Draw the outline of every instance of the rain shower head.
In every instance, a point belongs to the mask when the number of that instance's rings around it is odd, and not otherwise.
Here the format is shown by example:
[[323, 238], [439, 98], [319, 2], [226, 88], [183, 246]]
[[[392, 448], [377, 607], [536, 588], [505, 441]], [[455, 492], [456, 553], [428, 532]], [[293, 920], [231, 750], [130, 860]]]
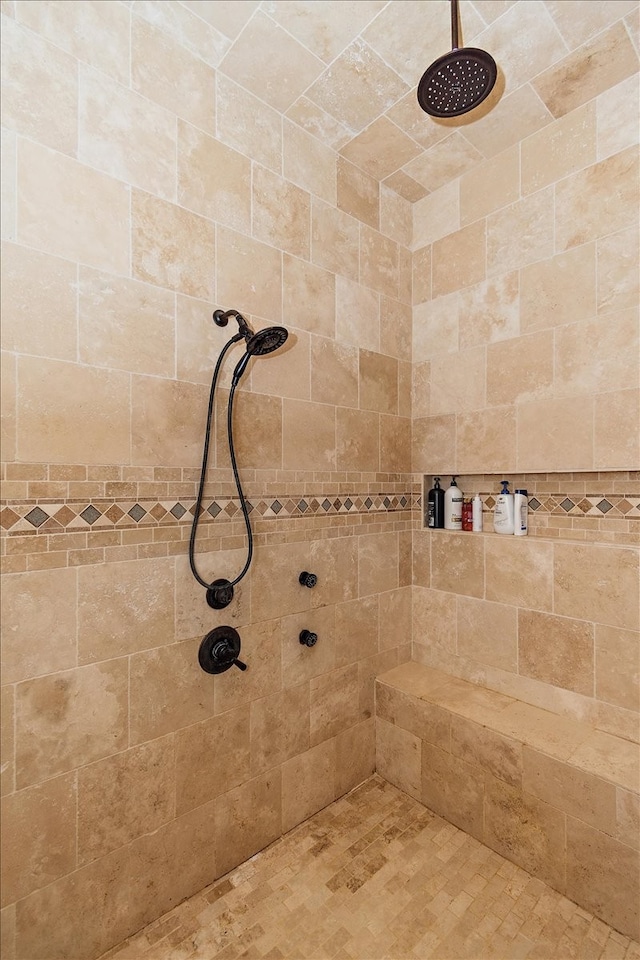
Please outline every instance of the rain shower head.
[[488, 97], [495, 84], [497, 76], [497, 66], [490, 54], [480, 49], [469, 47], [458, 48], [458, 0], [450, 0], [451, 8], [452, 50], [432, 63], [424, 73], [418, 85], [417, 96], [420, 107], [429, 115], [440, 118], [456, 117], [471, 111]]

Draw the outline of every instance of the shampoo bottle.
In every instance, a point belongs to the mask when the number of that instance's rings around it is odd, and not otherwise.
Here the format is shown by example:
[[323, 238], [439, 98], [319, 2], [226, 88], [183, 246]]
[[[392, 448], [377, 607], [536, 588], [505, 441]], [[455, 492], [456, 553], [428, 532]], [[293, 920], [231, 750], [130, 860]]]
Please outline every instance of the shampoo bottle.
[[526, 489], [516, 489], [514, 497], [514, 535], [519, 536], [527, 535], [528, 531], [528, 494]]
[[483, 529], [483, 503], [478, 492], [473, 499], [472, 504], [472, 530], [475, 532], [481, 532]]
[[444, 502], [445, 494], [440, 485], [440, 477], [434, 477], [434, 486], [428, 491], [427, 510], [427, 527], [431, 529], [442, 529], [444, 526]]
[[494, 511], [494, 532], [501, 534], [514, 534], [514, 498], [508, 489], [509, 481], [501, 480], [502, 489], [496, 500]]
[[444, 514], [444, 525], [445, 529], [454, 530], [462, 530], [462, 516], [463, 496], [462, 491], [457, 487], [455, 475], [445, 493]]

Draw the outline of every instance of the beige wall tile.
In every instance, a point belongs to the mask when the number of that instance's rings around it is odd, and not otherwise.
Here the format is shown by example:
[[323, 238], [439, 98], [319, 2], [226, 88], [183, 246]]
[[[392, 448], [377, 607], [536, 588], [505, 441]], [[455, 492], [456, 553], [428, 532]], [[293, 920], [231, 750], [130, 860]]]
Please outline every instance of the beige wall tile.
[[437, 472], [446, 473], [455, 461], [456, 437], [456, 419], [454, 415], [447, 416], [418, 418], [412, 420], [412, 472]]
[[399, 297], [398, 246], [393, 240], [362, 224], [360, 228], [360, 282], [383, 295], [394, 299]]
[[514, 270], [460, 291], [460, 307], [458, 323], [460, 348], [475, 346], [516, 337], [520, 331], [519, 318], [522, 314], [522, 306], [519, 297], [519, 272]]
[[482, 538], [475, 538], [454, 532], [447, 531], [433, 535], [432, 546], [432, 586], [436, 589], [469, 596], [482, 597], [484, 593], [484, 566]]
[[[234, 587], [234, 600], [230, 607], [215, 611], [207, 605], [205, 590], [192, 576], [186, 550], [175, 559], [175, 638], [179, 641], [195, 637], [223, 624], [229, 624], [237, 629], [250, 621], [251, 573]], [[203, 526], [199, 528], [195, 548], [196, 569], [208, 583], [223, 576], [231, 580], [243, 569], [247, 555], [245, 543], [236, 550], [218, 550], [206, 552], [202, 548]]]
[[256, 622], [255, 617], [253, 622], [242, 627], [240, 660], [250, 665], [246, 672], [236, 669], [227, 672], [214, 683], [214, 701], [216, 714], [223, 713], [254, 700], [273, 694], [282, 688], [281, 641], [280, 623], [276, 620]]
[[548, 187], [518, 201], [487, 216], [486, 233], [487, 253], [486, 268], [488, 277], [513, 269], [521, 268], [527, 264], [552, 256], [554, 239], [554, 188]]
[[[180, 814], [205, 803], [225, 793], [250, 779], [250, 735], [249, 706], [244, 706], [177, 731], [175, 735], [175, 799], [176, 813]], [[147, 748], [163, 741], [152, 741]]]
[[200, 215], [246, 234], [251, 233], [251, 163], [245, 156], [187, 123], [178, 121], [177, 163], [177, 198], [179, 204]]
[[596, 624], [595, 631], [595, 678], [597, 698], [633, 710], [640, 710], [640, 665], [638, 653], [640, 639], [637, 632]]
[[2, 31], [3, 93], [3, 124], [10, 130], [62, 153], [75, 156], [78, 140], [78, 78], [76, 61], [66, 53], [11, 19], [5, 18]]
[[526, 610], [518, 610], [518, 673], [588, 696], [594, 696], [594, 628], [592, 623]]
[[529, 194], [569, 175], [595, 162], [596, 158], [596, 107], [593, 101], [572, 111], [566, 116], [550, 124], [523, 141], [521, 146], [522, 188], [523, 194]]
[[127, 745], [128, 697], [126, 660], [119, 659], [62, 672], [24, 682], [17, 687], [17, 719], [16, 742], [17, 786], [22, 787], [36, 783], [89, 762], [120, 751]]
[[359, 690], [358, 667], [356, 662], [327, 673], [311, 679], [310, 684], [310, 743], [311, 747], [338, 735], [342, 731], [348, 729], [359, 721]]
[[577, 748], [570, 758], [571, 764], [622, 787], [635, 792], [640, 782], [640, 757], [636, 742], [596, 730], [589, 735]]
[[456, 179], [413, 204], [413, 243], [414, 249], [434, 242], [458, 230], [462, 225], [460, 217], [460, 193], [459, 180]]
[[285, 762], [282, 767], [282, 827], [285, 832], [300, 823], [333, 801], [336, 795], [336, 739], [330, 739], [314, 746], [304, 753]]
[[495, 777], [517, 788], [521, 786], [523, 768], [522, 745], [515, 740], [504, 736], [480, 724], [451, 713], [451, 753], [470, 764], [480, 767]]
[[[291, 35], [259, 10], [247, 24], [241, 35], [222, 61], [221, 72], [238, 83], [277, 110], [284, 112], [313, 82], [320, 74], [324, 67], [323, 63]], [[270, 55], [267, 62], [255, 56], [258, 50], [270, 50]]]
[[583, 903], [600, 917], [628, 936], [637, 938], [640, 932], [637, 907], [639, 897], [638, 880], [640, 873], [637, 852], [576, 819], [567, 817], [567, 896]]
[[106, 659], [174, 642], [174, 564], [171, 558], [157, 558], [84, 567], [78, 569], [78, 656], [80, 664]]
[[376, 769], [380, 776], [414, 798], [419, 800], [421, 793], [421, 740], [406, 729], [376, 716]]
[[485, 539], [486, 595], [487, 599], [540, 611], [550, 611], [552, 606], [553, 574], [552, 570], [553, 556], [553, 544], [545, 541], [536, 542], [529, 540], [523, 543], [523, 538], [511, 538], [506, 536]]
[[442, 816], [478, 840], [483, 837], [483, 817], [484, 777], [482, 769], [476, 765], [468, 763], [435, 746], [422, 741], [422, 783], [421, 800], [429, 809]]
[[359, 593], [362, 597], [399, 587], [399, 546], [397, 533], [392, 532], [366, 534], [358, 537], [358, 563]]
[[253, 235], [258, 239], [288, 253], [308, 260], [310, 247], [310, 199], [309, 194], [264, 168], [254, 165], [253, 170], [252, 211], [252, 225]]
[[428, 193], [427, 189], [401, 170], [400, 170], [385, 179], [384, 185], [394, 191], [412, 205], [416, 202], [424, 198]]
[[550, 122], [553, 117], [529, 84], [527, 83], [500, 99], [500, 111], [491, 111], [471, 125], [465, 127], [465, 137], [486, 157], [496, 156], [511, 146], [518, 143]]
[[16, 936], [16, 906], [13, 904], [0, 911], [0, 949], [2, 949], [2, 955], [8, 960], [16, 960], [15, 946]]
[[367, 779], [375, 772], [376, 761], [375, 754], [375, 720], [371, 718], [340, 732], [336, 738], [336, 793], [339, 797]]
[[131, 458], [135, 464], [162, 465], [170, 466], [188, 464], [195, 466], [201, 459], [202, 439], [207, 406], [207, 391], [203, 385], [151, 377], [133, 376], [131, 382], [131, 409], [132, 413]]
[[478, 164], [471, 170], [463, 175], [460, 180], [460, 215], [461, 225], [468, 224], [518, 200], [520, 195], [520, 153], [517, 147], [513, 146], [490, 160]]
[[601, 624], [637, 630], [640, 625], [640, 597], [639, 558], [637, 550], [610, 546], [557, 543], [554, 547], [554, 611], [564, 616], [586, 618]]
[[[335, 606], [331, 605], [284, 617], [281, 622], [283, 685], [286, 688], [291, 688], [333, 669], [335, 665]], [[299, 636], [303, 629], [307, 629], [318, 634], [318, 642], [310, 648], [300, 643]]]
[[79, 81], [78, 126], [78, 159], [119, 180], [136, 185], [155, 195], [171, 200], [176, 197], [176, 119], [173, 113], [89, 68], [81, 67]]
[[535, 749], [547, 756], [552, 756], [564, 761], [573, 754], [581, 743], [587, 738], [589, 728], [583, 723], [531, 705], [520, 700], [514, 700], [496, 715], [492, 725], [498, 730]]
[[296, 124], [285, 121], [283, 131], [284, 135], [283, 148], [283, 173], [285, 177], [309, 193], [322, 199], [331, 205], [336, 203], [336, 156], [334, 150], [315, 137], [310, 135]]
[[13, 792], [15, 788], [15, 739], [14, 735], [15, 717], [15, 685], [4, 684], [0, 688], [0, 709], [1, 713], [0, 732], [0, 795], [4, 796]]
[[548, 0], [546, 5], [556, 25], [569, 49], [575, 49], [608, 26], [631, 11], [634, 6], [633, 0], [618, 0], [604, 5], [598, 4], [593, 4], [587, 0], [578, 0], [575, 11], [568, 9], [561, 0]]
[[414, 308], [412, 356], [413, 362], [428, 360], [437, 354], [458, 352], [459, 317], [461, 293], [456, 292], [421, 304]]
[[334, 209], [319, 201], [314, 200], [311, 209], [311, 260], [317, 265], [333, 272], [357, 281], [359, 277], [358, 255], [359, 243], [358, 221], [342, 211]]
[[421, 149], [415, 141], [408, 136], [385, 116], [380, 116], [364, 130], [350, 141], [341, 151], [342, 156], [367, 173], [377, 181], [381, 181], [398, 170], [421, 153]]
[[[129, 274], [129, 191], [125, 184], [62, 155], [22, 139], [18, 147], [18, 205], [19, 241], [42, 251], [54, 251], [59, 256], [117, 274]], [[65, 230], [60, 230], [60, 223], [65, 223]]]
[[129, 41], [130, 35], [130, 11], [124, 6], [115, 6], [91, 0], [86, 4], [69, 5], [61, 4], [21, 7], [17, 12], [18, 20], [66, 52], [121, 82], [128, 83], [130, 71]]
[[[309, 716], [310, 702], [309, 683], [305, 682], [266, 697], [250, 702], [250, 730], [251, 772], [254, 776], [299, 754], [303, 753], [309, 749], [309, 723], [305, 720]], [[233, 765], [232, 770], [236, 770], [236, 761], [229, 755]]]
[[[280, 323], [282, 319], [282, 254], [273, 248], [220, 226], [217, 230], [217, 266], [218, 286], [217, 293], [219, 302], [229, 309], [232, 305], [243, 312], [255, 315], [274, 323]], [[212, 251], [208, 251], [208, 263], [211, 264]]]
[[631, 229], [599, 239], [597, 243], [597, 307], [599, 314], [634, 307], [640, 298], [640, 273], [636, 267], [640, 257], [638, 228], [635, 224]]
[[[216, 78], [214, 69], [154, 24], [134, 16], [131, 25], [131, 83], [134, 90], [190, 123], [211, 134], [215, 133], [216, 113]], [[224, 115], [222, 110], [220, 120]]]
[[473, 473], [488, 470], [499, 472], [515, 468], [515, 451], [516, 419], [513, 407], [508, 406], [490, 408], [477, 412], [457, 414], [457, 460], [456, 467], [460, 472]]
[[417, 418], [422, 419], [429, 416], [430, 410], [430, 388], [431, 366], [430, 361], [412, 364], [411, 371], [412, 375], [411, 394], [412, 435], [416, 435], [421, 432], [416, 426]]
[[544, 755], [525, 746], [523, 752], [524, 767], [523, 772], [523, 787], [525, 791], [543, 800], [558, 809], [610, 835], [614, 833], [616, 826], [616, 791], [613, 785], [556, 759]]
[[404, 171], [430, 191], [435, 191], [461, 176], [484, 157], [477, 148], [459, 131], [454, 131], [444, 139], [433, 144], [430, 148], [405, 164]]
[[286, 116], [326, 145], [338, 150], [351, 139], [351, 134], [347, 127], [305, 96], [300, 96], [286, 112]]
[[413, 304], [421, 304], [431, 299], [431, 246], [429, 245], [415, 251], [412, 256], [412, 282]]
[[473, 410], [485, 407], [485, 350], [481, 347], [458, 351], [456, 354], [444, 354], [433, 358], [430, 367], [430, 400], [429, 413], [434, 416]]
[[388, 188], [383, 184], [381, 188], [380, 201], [380, 231], [394, 240], [404, 248], [408, 248], [412, 240], [412, 208], [410, 203], [398, 193]]
[[1, 598], [3, 627], [2, 644], [2, 683], [12, 683], [75, 667], [77, 662], [77, 598], [76, 571], [72, 569], [57, 569], [5, 576]]
[[164, 736], [182, 727], [208, 719], [214, 714], [214, 686], [211, 676], [199, 669], [197, 658], [199, 641], [191, 640], [134, 654], [130, 659], [130, 744], [133, 745]]
[[517, 468], [521, 471], [553, 471], [591, 469], [593, 462], [593, 403], [590, 397], [530, 401], [519, 404], [517, 408]]
[[398, 364], [396, 359], [362, 349], [359, 352], [359, 402], [360, 408], [391, 414], [397, 413], [398, 405]]
[[410, 467], [411, 432], [411, 420], [407, 417], [399, 417], [380, 415], [380, 471], [391, 473], [404, 473], [409, 471]]
[[337, 207], [341, 210], [373, 228], [378, 229], [380, 225], [380, 191], [379, 182], [351, 163], [343, 157], [337, 157]]
[[215, 804], [214, 824], [215, 836], [220, 839], [216, 852], [216, 873], [222, 875], [260, 850], [280, 836], [284, 826], [281, 810], [281, 771], [271, 771], [244, 784], [217, 798]]
[[321, 607], [333, 603], [338, 604], [355, 598], [358, 594], [358, 539], [350, 536], [336, 537], [328, 539], [312, 540], [308, 547], [309, 567], [318, 577], [318, 584], [311, 592], [311, 608]]
[[[334, 409], [331, 405], [288, 399], [283, 400], [282, 420], [282, 461], [284, 469], [302, 469], [323, 471], [336, 469], [336, 417]], [[264, 466], [262, 462], [255, 466]]]
[[412, 312], [410, 304], [382, 296], [380, 300], [380, 352], [407, 362], [406, 370], [410, 373], [410, 368], [412, 341]]
[[311, 338], [306, 332], [292, 329], [289, 325], [289, 337], [285, 344], [276, 351], [267, 356], [266, 361], [258, 357], [250, 364], [251, 374], [251, 390], [256, 393], [267, 394], [273, 397], [284, 397], [307, 400], [310, 398], [310, 344]]
[[460, 656], [514, 673], [517, 671], [518, 645], [517, 612], [514, 607], [501, 603], [493, 603], [488, 601], [460, 596], [457, 602], [457, 652]]
[[383, 650], [390, 649], [408, 641], [412, 634], [412, 587], [404, 586], [399, 588], [381, 593], [379, 597], [379, 628], [378, 649]]
[[338, 407], [336, 411], [336, 469], [341, 470], [378, 471], [380, 455], [379, 417], [377, 413]]
[[285, 253], [283, 257], [283, 319], [285, 324], [292, 323], [295, 327], [326, 337], [333, 337], [335, 333], [336, 293], [336, 278], [334, 274], [305, 261], [292, 257]]
[[136, 281], [113, 276], [81, 266], [78, 289], [78, 335], [80, 360], [91, 365], [167, 377], [172, 376], [175, 370], [175, 306], [173, 294], [169, 291]]
[[375, 654], [378, 650], [378, 631], [379, 627], [378, 600], [377, 596], [370, 596], [337, 604], [335, 612], [335, 628], [338, 641], [336, 648], [336, 666], [341, 667]]
[[216, 76], [216, 116], [217, 136], [221, 141], [276, 172], [281, 173], [283, 140], [281, 115], [262, 100], [255, 97], [247, 90], [219, 72]]
[[215, 235], [213, 223], [178, 206], [137, 190], [132, 192], [132, 269], [134, 277], [190, 296], [213, 300], [213, 275], [212, 266], [215, 254]]
[[425, 700], [387, 684], [383, 681], [376, 682], [376, 717], [390, 725], [396, 726], [410, 733], [414, 737], [439, 747], [446, 752], [450, 750], [450, 713], [442, 708]]
[[[252, 621], [264, 620], [309, 611], [311, 607], [311, 590], [301, 587], [298, 580], [299, 571], [310, 570], [309, 561], [310, 547], [307, 541], [285, 543], [256, 544], [251, 573]], [[277, 582], [278, 590], [273, 589]]]
[[[178, 379], [210, 385], [216, 361], [223, 347], [230, 337], [230, 328], [219, 328], [212, 320], [212, 306], [210, 302], [189, 297], [179, 295], [175, 296], [175, 331], [176, 373]], [[231, 352], [220, 373], [220, 386], [230, 386], [231, 376], [235, 363], [240, 359], [243, 349], [238, 345]], [[166, 292], [169, 297], [173, 300], [173, 294]]]
[[521, 9], [512, 6], [477, 37], [477, 43], [483, 49], [491, 49], [505, 74], [507, 93], [516, 90], [566, 54], [566, 48], [545, 6], [532, 5]]
[[520, 272], [520, 325], [523, 333], [529, 332], [592, 317], [596, 311], [596, 265], [594, 244], [584, 244], [554, 257], [524, 266]]
[[637, 71], [637, 57], [623, 23], [617, 23], [608, 29], [534, 79], [532, 85], [553, 116], [562, 117], [617, 84]]
[[140, 746], [81, 768], [78, 774], [78, 865], [83, 865], [112, 851], [147, 833], [152, 833], [174, 816], [176, 783], [174, 743], [171, 735]]
[[[638, 207], [639, 180], [637, 151], [632, 147], [566, 178], [557, 184], [555, 194], [556, 249], [561, 251], [619, 231], [636, 223], [635, 211]], [[612, 191], [611, 186], [615, 183], [616, 190]]]
[[555, 330], [555, 375], [554, 390], [557, 396], [576, 395], [592, 395], [611, 391], [637, 388], [640, 384], [640, 364], [632, 359], [640, 357], [640, 327], [637, 308], [563, 326]]
[[463, 228], [433, 243], [432, 254], [432, 274], [433, 296], [436, 297], [453, 292], [480, 282], [485, 279], [485, 221], [481, 220]]
[[[457, 627], [456, 614], [456, 596], [451, 592], [439, 589], [428, 589], [420, 587], [413, 589], [412, 608], [414, 653], [416, 646], [423, 652], [453, 654], [456, 648]], [[432, 581], [439, 578], [433, 576], [435, 569], [432, 564]]]
[[311, 399], [321, 403], [353, 407], [358, 406], [358, 348], [338, 343], [331, 339], [323, 337], [311, 337]]
[[3, 352], [1, 358], [1, 378], [0, 382], [1, 400], [0, 429], [0, 437], [3, 456], [12, 461], [16, 458], [17, 406], [17, 397], [16, 356]]
[[4, 906], [29, 895], [33, 891], [74, 870], [76, 866], [76, 783], [74, 774], [67, 774], [36, 786], [29, 787], [2, 799], [2, 901]]
[[184, 5], [171, 2], [159, 8], [152, 0], [142, 0], [136, 8], [136, 13], [154, 23], [171, 36], [176, 37], [183, 46], [212, 66], [218, 66], [229, 46], [229, 39], [218, 30], [209, 17], [196, 15]]
[[349, 128], [358, 132], [365, 128], [390, 107], [408, 90], [408, 85], [360, 38], [356, 38], [306, 92], [307, 97]]
[[[640, 92], [637, 75], [635, 74], [608, 90], [596, 99], [597, 121], [597, 149], [598, 159], [602, 159], [638, 143], [638, 113], [640, 109]], [[620, 122], [622, 116], [627, 122]]]
[[563, 891], [565, 886], [564, 867], [565, 829], [565, 815], [550, 805], [493, 777], [488, 777], [486, 782], [484, 843], [557, 890]]
[[530, 400], [552, 396], [554, 383], [554, 339], [552, 331], [544, 331], [534, 334], [491, 344], [487, 347], [487, 401], [489, 405], [511, 404], [524, 400]]
[[629, 390], [598, 395], [595, 399], [594, 428], [594, 468], [605, 469], [628, 464], [637, 464], [640, 460], [640, 430], [637, 426], [640, 421], [640, 390]]
[[[10, 243], [4, 243], [2, 247], [3, 279], [1, 291], [2, 301], [2, 343], [4, 349], [64, 360], [75, 360], [77, 355], [77, 266], [67, 261]], [[55, 310], [50, 309], [55, 303]]]
[[17, 235], [17, 137], [13, 132], [8, 130], [3, 133], [0, 143], [1, 175], [1, 200], [0, 221], [2, 238], [15, 240]]
[[629, 791], [616, 789], [617, 825], [618, 832], [617, 838], [633, 847], [637, 847], [640, 834], [640, 800], [637, 795]]
[[67, 463], [127, 463], [129, 459], [129, 379], [127, 374], [37, 358], [20, 357], [18, 363], [18, 456], [25, 461]]
[[344, 277], [336, 276], [336, 339], [353, 345], [353, 346], [376, 351], [380, 349], [380, 307], [378, 294], [355, 282]]

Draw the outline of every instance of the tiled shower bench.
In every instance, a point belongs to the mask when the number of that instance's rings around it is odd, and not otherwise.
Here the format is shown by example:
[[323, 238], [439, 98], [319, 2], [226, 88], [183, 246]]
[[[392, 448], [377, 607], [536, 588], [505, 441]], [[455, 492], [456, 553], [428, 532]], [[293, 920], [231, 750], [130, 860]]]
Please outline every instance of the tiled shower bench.
[[639, 939], [640, 878], [639, 821], [640, 749], [637, 744], [414, 662], [407, 662], [379, 676], [376, 681], [377, 773], [426, 806], [628, 936]]

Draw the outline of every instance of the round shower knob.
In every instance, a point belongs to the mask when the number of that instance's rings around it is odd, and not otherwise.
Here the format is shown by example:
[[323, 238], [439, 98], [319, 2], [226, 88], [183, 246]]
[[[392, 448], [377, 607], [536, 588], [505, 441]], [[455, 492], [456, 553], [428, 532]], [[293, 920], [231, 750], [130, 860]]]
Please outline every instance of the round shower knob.
[[247, 669], [247, 665], [238, 659], [241, 645], [240, 636], [234, 628], [224, 625], [214, 629], [204, 637], [200, 645], [198, 656], [200, 666], [206, 673], [217, 674], [224, 672], [234, 666], [243, 671]]
[[311, 647], [315, 645], [318, 639], [317, 634], [306, 629], [302, 630], [299, 636], [299, 640], [300, 644], [306, 645], [307, 647]]
[[300, 584], [309, 588], [312, 588], [316, 586], [318, 580], [317, 575], [306, 571], [302, 571], [299, 576], [299, 582]]

